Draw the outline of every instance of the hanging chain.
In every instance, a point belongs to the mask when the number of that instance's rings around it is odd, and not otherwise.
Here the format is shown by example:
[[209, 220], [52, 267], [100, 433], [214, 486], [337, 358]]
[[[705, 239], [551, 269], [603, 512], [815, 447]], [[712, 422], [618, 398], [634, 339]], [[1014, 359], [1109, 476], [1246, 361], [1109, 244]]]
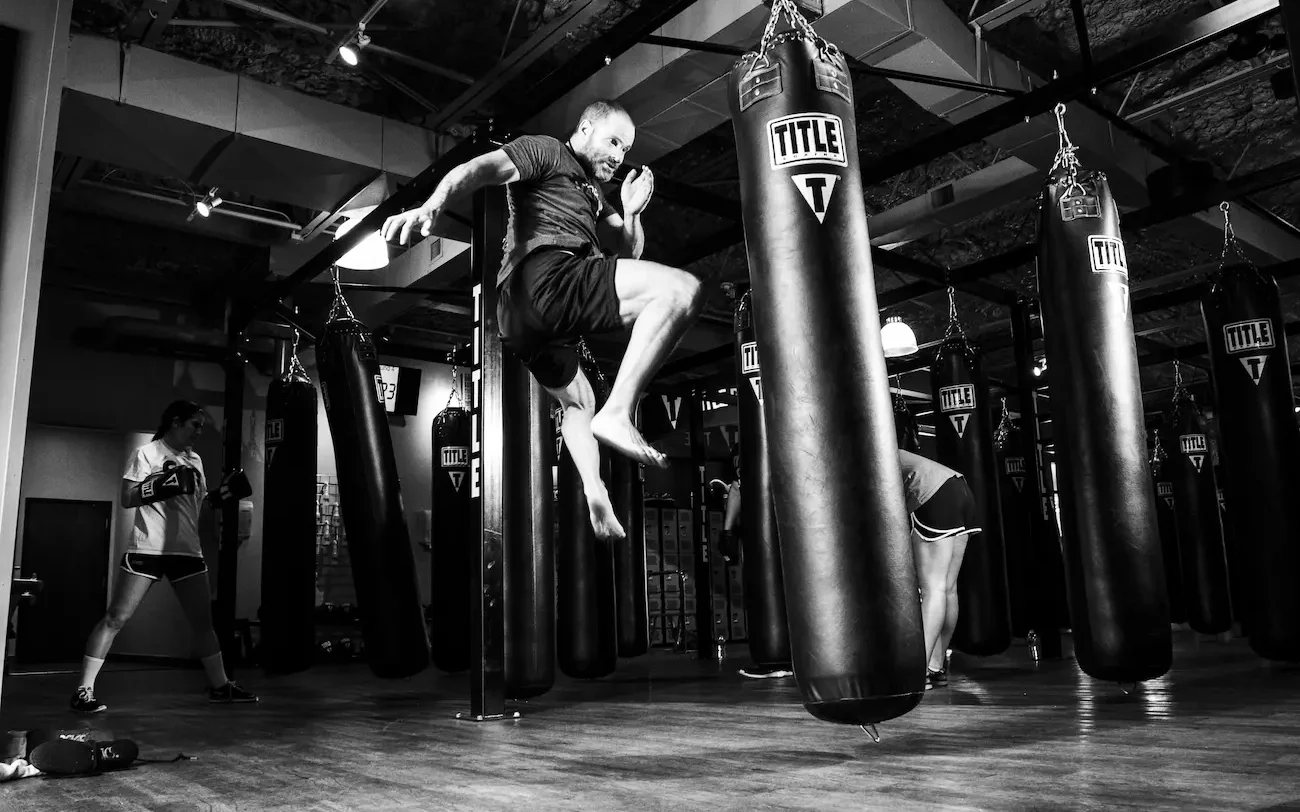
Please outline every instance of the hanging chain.
[[759, 55], [761, 59], [766, 59], [767, 52], [775, 44], [777, 24], [780, 16], [784, 13], [796, 31], [816, 45], [820, 54], [824, 57], [838, 56], [840, 52], [837, 46], [821, 37], [804, 16], [800, 13], [792, 0], [773, 0], [771, 13], [760, 44]]
[[1173, 400], [1177, 401], [1186, 395], [1181, 367], [1181, 363], [1178, 359], [1173, 361], [1174, 375], [1174, 389]]
[[993, 434], [994, 446], [998, 449], [1002, 449], [1005, 445], [1010, 435], [1014, 429], [1014, 425], [1011, 420], [1006, 397], [1001, 397], [1002, 412], [1000, 421]]
[[334, 287], [335, 297], [329, 312], [328, 320], [332, 321], [338, 318], [345, 317], [349, 319], [356, 319], [353, 314], [341, 288], [339, 274], [339, 269], [336, 264], [331, 267], [331, 274], [332, 282]]
[[1253, 268], [1254, 264], [1244, 252], [1236, 236], [1230, 217], [1231, 204], [1225, 200], [1219, 207], [1224, 217], [1224, 242], [1221, 257], [1220, 268], [1224, 267], [1228, 261], [1229, 248], [1231, 248], [1238, 258]]
[[1053, 172], [1062, 167], [1066, 168], [1068, 184], [1063, 197], [1069, 197], [1075, 194], [1085, 195], [1086, 191], [1078, 181], [1079, 163], [1076, 155], [1077, 147], [1072, 143], [1065, 125], [1064, 116], [1067, 109], [1065, 103], [1058, 103], [1054, 109], [1058, 126], [1058, 151], [1052, 168]]
[[954, 335], [958, 335], [965, 339], [964, 330], [959, 319], [955, 297], [955, 288], [950, 285], [947, 288], [949, 304], [949, 321], [944, 338], [946, 340]]
[[307, 373], [299, 358], [299, 350], [301, 334], [296, 326], [293, 330], [293, 337], [291, 357], [289, 361], [289, 367], [287, 371], [288, 375], [295, 375], [300, 374], [305, 377]]
[[456, 360], [457, 353], [453, 350], [449, 355], [449, 360], [452, 364], [451, 379], [451, 388], [447, 402], [444, 408], [450, 408], [454, 399], [462, 408], [464, 404], [460, 391], [460, 370], [459, 365]]

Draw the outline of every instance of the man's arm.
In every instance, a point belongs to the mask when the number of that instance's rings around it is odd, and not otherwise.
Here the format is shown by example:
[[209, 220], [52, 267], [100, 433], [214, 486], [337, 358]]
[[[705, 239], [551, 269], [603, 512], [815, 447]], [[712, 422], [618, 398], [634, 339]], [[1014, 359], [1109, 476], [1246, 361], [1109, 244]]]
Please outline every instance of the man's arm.
[[504, 185], [520, 180], [520, 172], [509, 156], [501, 149], [497, 149], [457, 166], [444, 177], [425, 204], [426, 208], [441, 211], [450, 201], [489, 186]]
[[612, 229], [617, 231], [619, 240], [618, 255], [624, 258], [639, 259], [643, 253], [645, 237], [639, 214], [625, 219], [620, 215], [614, 212], [604, 222]]
[[413, 229], [418, 228], [420, 236], [428, 237], [441, 211], [454, 199], [492, 185], [504, 185], [519, 180], [521, 176], [519, 169], [507, 153], [500, 148], [455, 167], [441, 180], [428, 200], [420, 207], [389, 217], [385, 222], [380, 233], [384, 240], [392, 240], [395, 236], [402, 245], [406, 245]]

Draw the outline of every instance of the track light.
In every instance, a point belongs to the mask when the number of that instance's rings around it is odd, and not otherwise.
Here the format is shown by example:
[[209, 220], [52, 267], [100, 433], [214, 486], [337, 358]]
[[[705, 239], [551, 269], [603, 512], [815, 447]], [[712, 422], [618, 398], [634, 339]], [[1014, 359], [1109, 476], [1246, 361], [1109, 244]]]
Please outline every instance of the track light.
[[187, 219], [187, 222], [193, 219], [195, 213], [204, 218], [208, 218], [213, 210], [224, 201], [218, 195], [218, 191], [217, 187], [212, 187], [206, 195], [201, 199], [195, 202], [193, 210]]
[[[387, 266], [389, 261], [387, 244], [379, 232], [375, 230], [335, 263], [340, 267], [351, 270], [366, 271], [377, 270]], [[368, 211], [349, 212], [350, 217], [340, 224], [333, 239], [338, 240], [344, 236], [364, 218]]]
[[355, 37], [348, 40], [338, 51], [340, 58], [347, 64], [354, 67], [359, 63], [360, 53], [369, 45], [371, 40], [364, 32], [364, 24], [359, 26]]

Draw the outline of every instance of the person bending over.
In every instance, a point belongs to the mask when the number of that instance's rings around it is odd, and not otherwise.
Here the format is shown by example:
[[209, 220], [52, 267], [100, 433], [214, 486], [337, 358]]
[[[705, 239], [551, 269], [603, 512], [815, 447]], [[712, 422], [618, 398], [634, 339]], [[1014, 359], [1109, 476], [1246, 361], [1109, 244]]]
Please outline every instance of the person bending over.
[[208, 418], [197, 403], [176, 400], [167, 407], [151, 442], [133, 451], [121, 483], [120, 502], [123, 508], [136, 508], [134, 522], [106, 614], [93, 629], [87, 642], [79, 686], [69, 703], [74, 712], [97, 713], [108, 707], [95, 696], [95, 680], [117, 634], [130, 619], [153, 584], [167, 577], [198, 641], [197, 647], [210, 684], [210, 703], [257, 702], [259, 698], [228, 680], [211, 616], [211, 594], [198, 531], [201, 506], [228, 497], [229, 483], [206, 495], [206, 481], [200, 456], [192, 450], [193, 443], [202, 434]]
[[914, 560], [921, 592], [923, 629], [927, 662], [927, 688], [947, 684], [946, 653], [958, 619], [957, 580], [969, 537], [980, 532], [975, 501], [970, 489], [963, 476], [952, 469], [909, 451], [899, 450], [907, 508], [911, 518]]
[[[561, 433], [578, 470], [587, 497], [591, 522], [599, 538], [620, 538], [624, 535], [599, 472], [599, 442], [642, 464], [667, 467], [666, 457], [647, 443], [633, 424], [633, 410], [647, 383], [698, 316], [703, 303], [701, 281], [685, 271], [641, 259], [645, 239], [640, 219], [651, 198], [655, 181], [648, 167], [629, 172], [621, 187], [622, 215], [608, 205], [599, 185], [612, 179], [633, 144], [636, 129], [626, 110], [614, 101], [596, 101], [587, 106], [565, 142], [549, 136], [521, 136], [448, 172], [424, 205], [387, 219], [382, 229], [383, 236], [405, 245], [414, 229], [426, 238], [451, 200], [491, 185], [507, 185], [510, 214], [503, 263], [497, 276], [499, 331], [504, 344], [563, 407]], [[591, 385], [580, 369], [576, 342], [584, 335], [615, 331], [631, 326], [627, 349], [606, 402], [597, 413]], [[617, 250], [606, 254], [606, 243]]]

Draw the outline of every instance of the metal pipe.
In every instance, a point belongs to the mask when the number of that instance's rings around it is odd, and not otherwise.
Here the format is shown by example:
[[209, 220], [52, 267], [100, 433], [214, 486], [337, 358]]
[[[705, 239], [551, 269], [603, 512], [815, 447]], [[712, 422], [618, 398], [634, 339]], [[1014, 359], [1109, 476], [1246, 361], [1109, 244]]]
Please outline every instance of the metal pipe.
[[1089, 39], [1086, 14], [1083, 4], [1083, 0], [1071, 0], [1071, 6], [1083, 70], [1090, 73], [1092, 69], [1092, 57]]
[[[188, 18], [190, 19], [173, 19], [168, 21], [168, 27], [219, 28], [240, 28], [245, 27], [243, 23], [234, 20], [206, 19]], [[356, 27], [347, 23], [320, 23], [319, 27], [329, 30], [352, 30]], [[368, 26], [368, 31], [386, 31], [391, 30], [389, 26], [383, 25]], [[292, 24], [280, 22], [276, 25], [292, 26]]]
[[[304, 20], [274, 9], [269, 8], [247, 0], [220, 0], [225, 3], [249, 12], [332, 39], [332, 33], [324, 26]], [[366, 49], [373, 52], [402, 62], [430, 73], [467, 84], [473, 84], [474, 79], [464, 74], [429, 63], [407, 55], [372, 43]]]
[[1124, 117], [1129, 122], [1140, 123], [1174, 108], [1191, 103], [1207, 96], [1220, 93], [1237, 86], [1262, 74], [1271, 73], [1281, 69], [1292, 59], [1290, 53], [1274, 55], [1262, 64], [1251, 66], [1164, 100], [1155, 103]]
[[[175, 205], [186, 208], [193, 205], [184, 200], [138, 189], [95, 181], [82, 180], [81, 185], [141, 198]], [[286, 220], [278, 220], [229, 208], [229, 202], [210, 210], [214, 214], [239, 219], [293, 231], [300, 231], [302, 226]]]
[[[848, 66], [852, 72], [895, 80], [960, 90], [1008, 96], [1021, 95], [1024, 91], [962, 80], [927, 75], [872, 66], [845, 55]], [[740, 56], [752, 50], [743, 47], [657, 35], [650, 35], [642, 39], [643, 44], [657, 45], [731, 56]]]

